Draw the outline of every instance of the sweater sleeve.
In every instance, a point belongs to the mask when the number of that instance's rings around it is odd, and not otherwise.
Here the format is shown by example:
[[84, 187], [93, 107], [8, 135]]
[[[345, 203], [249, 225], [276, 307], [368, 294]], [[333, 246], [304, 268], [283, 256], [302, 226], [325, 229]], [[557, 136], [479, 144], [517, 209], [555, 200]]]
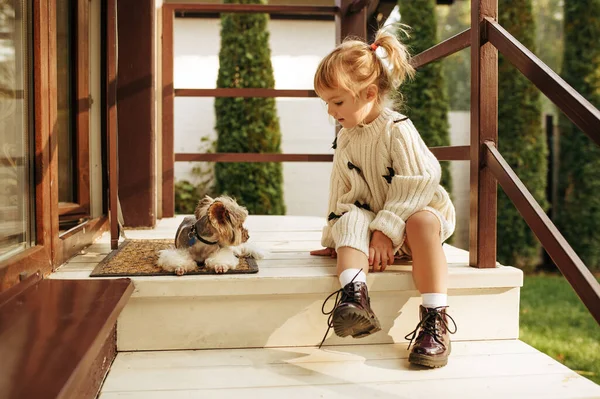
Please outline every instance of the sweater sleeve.
[[396, 249], [402, 246], [405, 238], [405, 222], [411, 215], [427, 206], [431, 201], [439, 184], [441, 176], [441, 168], [439, 162], [426, 146], [413, 124], [409, 120], [398, 123], [394, 126], [391, 133], [390, 151], [391, 155], [393, 172], [389, 183], [389, 187], [384, 205], [369, 226], [372, 231], [379, 230], [391, 239]]

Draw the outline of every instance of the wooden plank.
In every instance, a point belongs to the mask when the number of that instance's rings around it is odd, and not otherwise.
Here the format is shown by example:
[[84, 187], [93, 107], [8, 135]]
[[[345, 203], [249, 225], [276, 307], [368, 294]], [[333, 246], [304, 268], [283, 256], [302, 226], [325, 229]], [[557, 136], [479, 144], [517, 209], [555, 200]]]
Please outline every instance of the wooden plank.
[[600, 146], [600, 111], [596, 108], [557, 74], [530, 51], [493, 19], [485, 18], [485, 27], [489, 41], [525, 76], [552, 101], [556, 104], [569, 119]]
[[[405, 360], [408, 352], [402, 348], [392, 348], [390, 358], [378, 359], [368, 359], [350, 353], [345, 360], [335, 359], [329, 361], [319, 352], [301, 361], [295, 361], [300, 357], [308, 357], [300, 348], [300, 353], [273, 351], [278, 358], [274, 363], [254, 363], [246, 365], [191, 367], [174, 367], [129, 369], [122, 367], [117, 368], [120, 357], [115, 362], [116, 373], [111, 372], [103, 388], [103, 393], [112, 392], [160, 391], [226, 389], [258, 388], [311, 387], [326, 385], [350, 385], [354, 391], [353, 397], [376, 397], [376, 391], [367, 390], [361, 391], [363, 384], [412, 382], [424, 390], [428, 386], [433, 386], [436, 392], [445, 390], [438, 385], [451, 380], [456, 380], [455, 393], [469, 391], [464, 379], [481, 380], [480, 390], [486, 379], [498, 377], [518, 377], [535, 375], [570, 374], [574, 379], [579, 377], [561, 364], [540, 353], [520, 353], [497, 356], [483, 355], [451, 355], [449, 366], [425, 372], [418, 372]], [[597, 393], [600, 388], [588, 381], [589, 393]], [[523, 386], [510, 386], [506, 392], [519, 393]], [[537, 386], [533, 391], [544, 397], [545, 387]], [[407, 391], [395, 386], [396, 393]], [[425, 398], [424, 391], [416, 390]], [[250, 355], [248, 360], [255, 361], [254, 357]], [[478, 397], [488, 397], [480, 392]], [[236, 378], [231, 378], [233, 372]]]
[[261, 88], [227, 88], [205, 89], [175, 89], [175, 97], [223, 97], [260, 98], [282, 97], [313, 98], [318, 97], [314, 90], [288, 90]]
[[432, 47], [413, 57], [412, 58], [411, 63], [415, 69], [417, 69], [423, 66], [448, 56], [470, 46], [471, 42], [471, 33], [470, 28]]
[[116, 357], [116, 325], [109, 334], [107, 339], [98, 353], [87, 374], [73, 390], [72, 398], [83, 399], [87, 398], [92, 399], [97, 398], [100, 392], [101, 386], [105, 379], [113, 362]]
[[209, 397], [213, 399], [234, 399], [246, 397], [254, 397], [264, 399], [298, 399], [315, 398], [328, 399], [369, 398], [438, 397], [446, 399], [479, 399], [483, 397], [488, 399], [523, 398], [543, 397], [545, 399], [580, 399], [589, 392], [588, 398], [594, 397], [594, 389], [591, 382], [571, 372], [546, 375], [532, 375], [482, 378], [470, 378], [434, 381], [410, 381], [354, 384], [347, 382], [314, 386], [300, 385], [292, 385], [285, 387], [263, 387], [220, 389], [180, 389], [168, 391], [128, 391], [106, 392], [102, 394], [101, 399], [119, 399], [125, 397], [129, 399], [185, 399], [203, 397]]
[[116, 18], [117, 8], [116, 0], [107, 0], [106, 5], [106, 87], [106, 131], [108, 154], [109, 207], [111, 246], [115, 250], [118, 246], [119, 233], [118, 218], [118, 175], [117, 142], [118, 125], [117, 122], [117, 22]]
[[600, 325], [600, 285], [593, 275], [575, 252], [537, 202], [492, 143], [486, 143], [485, 161], [487, 166], [498, 180], [507, 195], [540, 241], [559, 269], [569, 282], [582, 301]]
[[[331, 346], [326, 349], [320, 350], [314, 347], [292, 347], [272, 348], [268, 350], [260, 349], [235, 349], [188, 351], [132, 352], [121, 352], [111, 371], [118, 373], [123, 370], [134, 370], [138, 369], [155, 370], [169, 369], [171, 364], [187, 368], [228, 366], [232, 367], [243, 366], [262, 366], [288, 363], [301, 365], [305, 363], [362, 361], [377, 360], [404, 359], [408, 357], [407, 347], [409, 343], [398, 343], [394, 344], [350, 345]], [[456, 342], [453, 346], [453, 356], [485, 356], [505, 354], [541, 354], [535, 349], [519, 340], [500, 340], [496, 341], [484, 341]]]
[[339, 8], [335, 6], [292, 5], [270, 5], [248, 4], [200, 4], [178, 3], [171, 3], [167, 5], [172, 8], [175, 12], [182, 12], [187, 11], [211, 13], [271, 13], [297, 15], [335, 15], [339, 13]]
[[[190, 153], [175, 153], [175, 162], [332, 162], [334, 155], [326, 154], [288, 154], [266, 153], [208, 153], [204, 154]], [[430, 149], [435, 156], [440, 160], [469, 160], [470, 156], [470, 146], [448, 146], [446, 147], [434, 147]]]
[[0, 307], [15, 297], [22, 294], [22, 293], [42, 279], [42, 275], [38, 272], [31, 275], [19, 283], [4, 291], [0, 292]]
[[76, 5], [77, 14], [76, 33], [76, 65], [75, 69], [76, 77], [76, 93], [77, 105], [75, 110], [76, 120], [75, 158], [76, 166], [77, 190], [76, 194], [77, 202], [84, 210], [84, 213], [89, 215], [90, 211], [90, 161], [89, 157], [90, 135], [90, 111], [91, 107], [90, 98], [90, 43], [89, 45], [90, 36], [89, 32], [90, 28], [90, 0], [77, 0]]
[[174, 153], [174, 51], [173, 27], [174, 10], [171, 5], [164, 4], [162, 8], [162, 42], [161, 46], [162, 56], [162, 144], [162, 217], [172, 217], [174, 213], [174, 164], [175, 160]]
[[0, 392], [6, 393], [5, 398], [40, 398], [44, 397], [61, 398], [73, 397], [76, 390], [87, 375], [96, 357], [108, 338], [116, 322], [117, 317], [133, 291], [133, 285], [129, 279], [114, 279], [110, 280], [44, 280], [19, 295], [9, 302], [0, 307], [0, 351], [3, 355], [3, 371], [12, 377], [0, 380]]
[[469, 243], [470, 263], [472, 267], [487, 268], [496, 267], [496, 212], [497, 183], [491, 172], [483, 166], [483, 145], [487, 140], [497, 144], [498, 92], [498, 57], [496, 48], [489, 43], [485, 43], [485, 30], [482, 24], [484, 18], [489, 17], [493, 19], [497, 19], [497, 0], [473, 0], [471, 12], [471, 136], [470, 145], [471, 149], [470, 178], [470, 220]]

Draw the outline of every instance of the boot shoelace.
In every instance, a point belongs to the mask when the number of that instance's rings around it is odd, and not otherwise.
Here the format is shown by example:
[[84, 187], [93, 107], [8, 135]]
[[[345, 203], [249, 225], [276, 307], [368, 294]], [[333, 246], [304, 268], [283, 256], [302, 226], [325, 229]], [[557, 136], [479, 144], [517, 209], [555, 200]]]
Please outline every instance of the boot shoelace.
[[[333, 314], [340, 304], [346, 297], [353, 298], [356, 292], [353, 283], [355, 278], [359, 275], [361, 270], [352, 278], [349, 284], [330, 294], [325, 300], [322, 305], [322, 314], [329, 316], [327, 321], [328, 327], [326, 332], [318, 348], [320, 349], [333, 325]], [[331, 311], [325, 312], [325, 306], [331, 297], [335, 296], [334, 305]], [[347, 291], [346, 287], [350, 287]]]
[[420, 336], [419, 331], [421, 327], [424, 334], [428, 334], [432, 336], [436, 342], [445, 347], [445, 344], [442, 342], [440, 333], [437, 327], [437, 321], [439, 321], [450, 334], [456, 333], [457, 327], [453, 318], [448, 314], [445, 316], [450, 319], [454, 327], [453, 332], [449, 327], [448, 323], [444, 319], [441, 314], [441, 310], [446, 307], [436, 307], [438, 308], [429, 309], [424, 317], [419, 322], [414, 330], [405, 336], [405, 339], [410, 340], [408, 348], [409, 350], [414, 340]]

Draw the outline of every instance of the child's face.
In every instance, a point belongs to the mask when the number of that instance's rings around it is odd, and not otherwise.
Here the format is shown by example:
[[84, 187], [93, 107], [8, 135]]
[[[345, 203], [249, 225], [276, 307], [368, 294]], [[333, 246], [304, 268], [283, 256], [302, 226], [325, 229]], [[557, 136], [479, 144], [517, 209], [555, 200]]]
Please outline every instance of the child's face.
[[321, 92], [321, 98], [326, 102], [328, 109], [328, 114], [334, 118], [346, 129], [352, 128], [361, 123], [368, 123], [375, 119], [377, 115], [373, 115], [376, 110], [374, 106], [375, 102], [374, 97], [367, 89], [363, 90], [357, 99], [350, 91], [338, 89], [326, 89]]

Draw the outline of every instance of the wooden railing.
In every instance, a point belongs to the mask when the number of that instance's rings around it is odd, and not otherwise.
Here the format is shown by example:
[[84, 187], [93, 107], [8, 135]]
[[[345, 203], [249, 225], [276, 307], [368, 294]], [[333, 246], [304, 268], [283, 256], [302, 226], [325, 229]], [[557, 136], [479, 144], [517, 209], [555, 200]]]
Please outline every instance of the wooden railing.
[[[583, 131], [600, 145], [600, 112], [497, 23], [497, 0], [471, 0], [471, 28], [415, 56], [412, 63], [417, 68], [471, 46], [471, 140], [469, 146], [431, 148], [439, 160], [470, 160], [470, 225], [469, 262], [471, 266], [482, 268], [496, 267], [496, 240], [497, 184], [500, 184], [595, 319], [600, 323], [600, 286], [533, 197], [497, 150], [498, 98], [498, 50], [548, 97]], [[173, 162], [194, 161], [223, 162], [330, 162], [333, 155], [321, 154], [174, 154], [173, 149], [173, 100], [176, 96], [244, 97], [316, 97], [313, 90], [239, 89], [173, 89], [173, 20], [175, 11], [216, 12], [248, 12], [326, 14], [335, 15], [337, 43], [348, 34], [367, 38], [367, 11], [377, 8], [367, 1], [336, 0], [336, 7], [180, 4], [165, 4], [163, 8], [163, 216], [173, 215]]]
[[[372, 2], [361, 0], [338, 0], [335, 6], [246, 5], [232, 4], [164, 4], [163, 9], [163, 125], [162, 187], [163, 195], [163, 217], [174, 216], [174, 162], [331, 162], [334, 155], [326, 154], [231, 153], [174, 153], [173, 110], [174, 97], [278, 97], [317, 98], [315, 91], [311, 89], [301, 90], [283, 90], [264, 88], [227, 88], [205, 89], [183, 88], [173, 89], [173, 20], [177, 12], [211, 13], [234, 12], [256, 12], [301, 15], [335, 15], [337, 45], [344, 36], [350, 35], [366, 38], [368, 35], [366, 23], [368, 10], [376, 10]], [[432, 152], [441, 160], [469, 160], [469, 146], [464, 146], [432, 148]], [[468, 46], [468, 30], [448, 40], [452, 53]], [[432, 57], [439, 57], [450, 53], [439, 54], [434, 50]], [[425, 55], [421, 60], [426, 61], [433, 60], [431, 56]]]

